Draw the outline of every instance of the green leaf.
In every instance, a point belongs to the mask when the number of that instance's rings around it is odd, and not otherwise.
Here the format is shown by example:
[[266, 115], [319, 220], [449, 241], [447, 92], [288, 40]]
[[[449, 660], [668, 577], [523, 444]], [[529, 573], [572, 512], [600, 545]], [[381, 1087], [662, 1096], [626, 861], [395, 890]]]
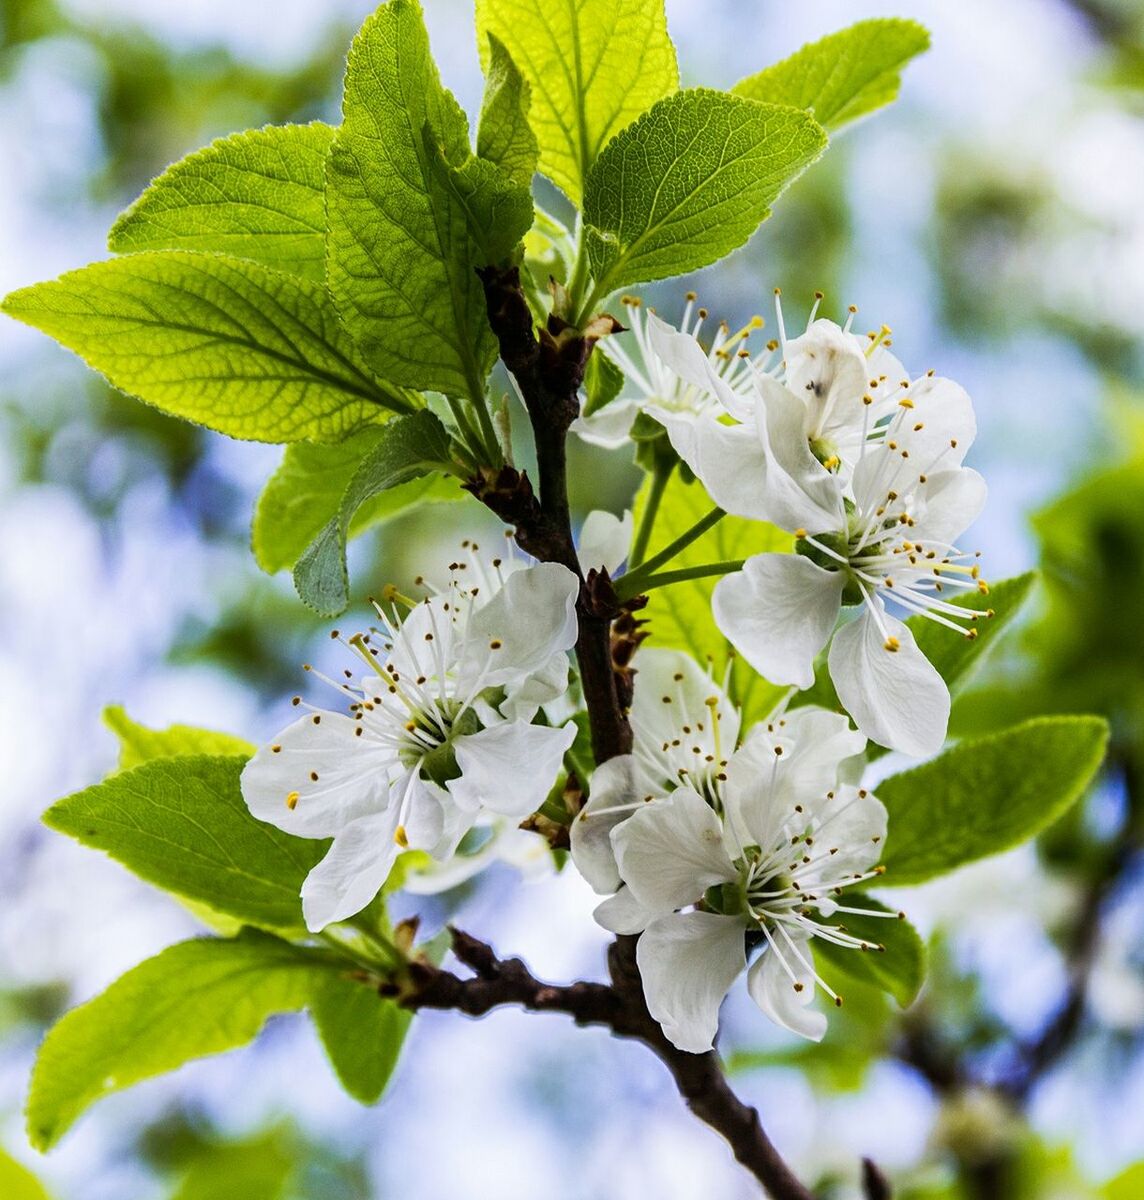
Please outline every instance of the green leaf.
[[533, 206], [529, 187], [515, 181], [496, 164], [475, 156], [470, 157], [457, 167], [448, 162], [440, 145], [434, 141], [431, 131], [427, 125], [423, 132], [428, 160], [436, 173], [437, 181], [456, 209], [464, 215], [471, 247], [468, 259], [469, 268], [473, 268], [507, 259], [533, 224]]
[[928, 763], [883, 780], [875, 790], [889, 812], [889, 828], [883, 862], [887, 869], [877, 886], [900, 886], [922, 882], [973, 861], [1010, 849], [1051, 825], [1083, 794], [1102, 762], [1108, 737], [1107, 723], [1099, 717], [1064, 716], [1036, 718], [997, 734], [963, 741]]
[[[988, 650], [1021, 612], [1037, 578], [1036, 572], [1027, 572], [992, 585], [988, 594], [978, 592], [950, 598], [950, 602], [969, 611], [982, 612], [992, 611], [994, 616], [976, 621], [978, 636], [973, 639], [918, 614], [906, 620], [919, 647], [955, 694], [968, 681]], [[840, 711], [841, 704], [829, 675], [824, 657], [817, 665], [815, 682], [812, 687], [796, 694], [791, 701], [791, 707], [813, 704]]]
[[101, 262], [10, 294], [1, 305], [6, 313], [48, 334], [79, 355], [114, 386], [162, 410], [237, 438], [260, 441], [338, 440], [385, 415], [387, 409], [410, 408], [409, 401], [371, 375], [320, 285], [243, 259], [186, 251], [152, 251]]
[[891, 994], [901, 1007], [908, 1007], [917, 996], [925, 977], [926, 957], [924, 944], [914, 927], [900, 914], [867, 896], [855, 897], [848, 892], [840, 903], [872, 912], [893, 915], [867, 916], [847, 912], [828, 922], [865, 941], [871, 948], [864, 950], [835, 945], [822, 938], [814, 938], [812, 942], [816, 964], [832, 979], [838, 974], [861, 983], [867, 983]]
[[[471, 157], [466, 117], [450, 93], [441, 86], [417, 0], [390, 0], [366, 21], [350, 49], [342, 119], [327, 166], [328, 282], [342, 317], [376, 371], [400, 384], [455, 396], [480, 396], [498, 349], [487, 321], [483, 288], [473, 269], [480, 256], [470, 233], [471, 215], [460, 196], [484, 183], [483, 209], [490, 207], [491, 188], [481, 168], [472, 169], [460, 185], [439, 164], [462, 169]], [[504, 176], [509, 189], [520, 187]]]
[[[677, 582], [650, 592], [648, 606], [637, 615], [649, 621], [650, 645], [682, 650], [710, 657], [714, 677], [721, 680], [728, 663], [733, 662], [731, 688], [733, 701], [743, 710], [744, 727], [766, 715], [785, 690], [767, 682], [736, 655], [716, 625], [711, 610], [711, 596], [718, 577], [710, 577]], [[774, 527], [728, 514], [663, 568], [673, 570], [708, 563], [740, 559], [762, 552], [791, 550], [793, 538]], [[711, 511], [712, 502], [699, 482], [685, 483], [677, 469], [669, 481], [660, 504], [648, 558], [686, 532]], [[637, 496], [633, 510], [637, 529], [641, 521], [650, 489], [650, 477]]]
[[104, 708], [102, 716], [105, 725], [116, 734], [120, 744], [119, 770], [128, 770], [153, 759], [192, 755], [253, 755], [255, 747], [242, 739], [226, 733], [178, 724], [159, 731], [137, 723], [129, 717], [122, 706], [115, 705]]
[[1144, 1162], [1138, 1162], [1105, 1183], [1099, 1191], [1100, 1200], [1138, 1200], [1144, 1193]]
[[529, 120], [540, 145], [540, 169], [579, 206], [589, 170], [606, 143], [659, 99], [678, 88], [676, 53], [668, 35], [662, 0], [477, 0], [476, 11], [479, 45], [487, 63], [486, 38], [491, 33], [504, 44], [533, 90]]
[[203, 250], [257, 260], [266, 265], [323, 283], [325, 267], [325, 162], [335, 133], [330, 126], [317, 122], [306, 125], [270, 126], [225, 137], [171, 165], [117, 220], [109, 233], [109, 248], [117, 253], [151, 250]]
[[346, 610], [349, 602], [349, 583], [346, 562], [346, 543], [351, 520], [360, 507], [376, 495], [449, 462], [450, 439], [443, 425], [431, 412], [422, 412], [390, 421], [374, 448], [361, 462], [344, 490], [339, 507], [298, 561], [294, 571], [295, 585], [303, 601], [322, 615], [335, 616]]
[[589, 174], [584, 201], [584, 219], [592, 231], [588, 243], [591, 264], [601, 292], [680, 274], [709, 265], [744, 243], [769, 214], [770, 207], [782, 190], [822, 153], [828, 139], [813, 118], [799, 109], [757, 103], [708, 89], [692, 89], [662, 99], [605, 147]]
[[49, 1193], [30, 1171], [0, 1148], [0, 1194], [7, 1200], [50, 1200]]
[[309, 1000], [310, 1014], [335, 1071], [348, 1094], [363, 1104], [374, 1104], [382, 1095], [394, 1071], [412, 1019], [412, 1013], [379, 996], [375, 984], [365, 983], [344, 972], [328, 972], [315, 985]]
[[[342, 498], [357, 468], [384, 437], [384, 429], [366, 429], [337, 444], [328, 445], [300, 442], [286, 447], [282, 463], [265, 486], [256, 505], [252, 526], [252, 547], [258, 565], [269, 574], [294, 566], [305, 550], [340, 508]], [[450, 476], [428, 475], [396, 486], [367, 499], [351, 518], [348, 530], [349, 539], [417, 505], [459, 500], [467, 495]]]
[[512, 179], [529, 188], [538, 164], [539, 147], [528, 121], [531, 98], [531, 87], [521, 75], [508, 50], [491, 32], [488, 36], [489, 49], [486, 84], [477, 136], [477, 152], [480, 157], [497, 165]]
[[45, 1037], [33, 1071], [27, 1107], [28, 1138], [42, 1152], [53, 1146], [87, 1107], [107, 1094], [178, 1067], [189, 1060], [225, 1051], [251, 1042], [271, 1014], [299, 1010], [309, 1001], [314, 973], [330, 969], [316, 954], [249, 930], [234, 940], [198, 939], [175, 945], [129, 971], [100, 995], [66, 1014]]
[[329, 842], [295, 838], [253, 818], [243, 801], [239, 781], [246, 758], [196, 755], [152, 760], [58, 801], [44, 815], [46, 825], [110, 856], [147, 882], [246, 922], [274, 929], [302, 928], [300, 891], [303, 880], [325, 851]]
[[582, 415], [586, 417], [594, 414], [618, 398], [624, 386], [625, 378], [622, 371], [604, 352], [598, 348], [589, 357], [584, 374], [583, 387], [585, 398]]
[[1037, 578], [1036, 572], [1027, 572], [992, 585], [988, 593], [975, 592], [951, 601], [970, 611], [993, 612], [993, 616], [976, 621], [977, 638], [971, 639], [922, 616], [911, 617], [908, 622], [918, 646], [952, 689], [966, 684], [987, 651], [996, 641], [1012, 620], [1020, 614]]
[[891, 18], [865, 20], [800, 49], [797, 53], [736, 84], [732, 92], [752, 100], [789, 105], [810, 110], [825, 129], [834, 130], [893, 101], [899, 93], [902, 67], [930, 46], [929, 33], [915, 21]]
[[303, 1159], [280, 1130], [272, 1130], [255, 1137], [236, 1142], [230, 1141], [200, 1147], [171, 1200], [233, 1200], [236, 1196], [246, 1200], [278, 1200], [287, 1193], [287, 1186]]

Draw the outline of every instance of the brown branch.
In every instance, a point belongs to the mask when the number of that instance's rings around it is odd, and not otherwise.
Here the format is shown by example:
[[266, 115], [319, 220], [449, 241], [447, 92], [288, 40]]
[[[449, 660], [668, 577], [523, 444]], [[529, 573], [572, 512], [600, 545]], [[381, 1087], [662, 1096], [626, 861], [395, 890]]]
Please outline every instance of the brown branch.
[[520, 389], [533, 429], [539, 480], [539, 496], [526, 475], [509, 466], [471, 481], [468, 489], [502, 518], [514, 526], [520, 547], [542, 561], [562, 563], [583, 580], [578, 604], [579, 630], [576, 653], [597, 763], [631, 751], [631, 732], [612, 662], [610, 640], [611, 621], [621, 611], [606, 574], [591, 572], [584, 578], [575, 550], [567, 494], [566, 440], [569, 427], [579, 414], [578, 394], [586, 363], [596, 339], [621, 328], [611, 317], [596, 318], [584, 332], [570, 327], [553, 315], [538, 335], [520, 282], [519, 269], [489, 267], [478, 272], [483, 284], [490, 324], [498, 340], [501, 357]]
[[500, 960], [488, 945], [459, 930], [452, 929], [453, 953], [474, 975], [464, 978], [421, 959], [412, 961], [398, 991], [397, 1001], [409, 1009], [447, 1009], [478, 1017], [497, 1007], [515, 1004], [531, 1011], [565, 1013], [579, 1025], [601, 1025], [619, 1036], [644, 1042], [664, 1064], [693, 1114], [725, 1138], [737, 1160], [766, 1188], [773, 1200], [814, 1200], [813, 1195], [794, 1175], [762, 1128], [755, 1109], [743, 1103], [729, 1087], [716, 1052], [692, 1054], [679, 1050], [669, 1042], [646, 1008], [635, 958], [635, 937], [619, 937], [609, 950], [610, 984], [581, 981], [561, 986], [538, 981], [520, 959]]

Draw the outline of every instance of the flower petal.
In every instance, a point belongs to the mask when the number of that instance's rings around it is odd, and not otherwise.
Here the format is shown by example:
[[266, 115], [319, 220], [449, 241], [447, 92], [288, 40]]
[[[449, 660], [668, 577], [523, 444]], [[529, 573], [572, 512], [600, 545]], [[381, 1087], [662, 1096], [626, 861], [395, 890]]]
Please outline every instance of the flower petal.
[[673, 448], [701, 481], [714, 503], [728, 512], [750, 519], [770, 520], [766, 484], [767, 454], [759, 434], [748, 424], [725, 425], [709, 412], [698, 416], [682, 415], [650, 405], [647, 412], [663, 425]]
[[843, 527], [843, 488], [839, 478], [824, 468], [811, 452], [807, 437], [806, 410], [801, 400], [785, 386], [767, 376], [757, 380], [760, 400], [755, 413], [756, 427], [765, 452], [765, 497], [762, 502], [763, 518], [788, 531], [806, 527], [811, 532], [833, 531]]
[[804, 936], [792, 935], [793, 951], [781, 934], [776, 934], [774, 945], [769, 946], [748, 971], [748, 991], [764, 1014], [777, 1024], [800, 1036], [816, 1042], [821, 1041], [827, 1027], [827, 1018], [822, 1012], [807, 1007], [815, 997], [814, 973], [806, 966], [812, 961], [809, 940]]
[[593, 889], [600, 894], [612, 894], [622, 885], [611, 840], [611, 830], [634, 813], [643, 796], [638, 794], [636, 764], [633, 755], [622, 755], [604, 762], [592, 774], [590, 799], [569, 827], [570, 847], [574, 864]]
[[[883, 746], [918, 758], [936, 754], [945, 739], [951, 701], [945, 681], [917, 647], [912, 633], [904, 623], [885, 614], [879, 600], [869, 601], [862, 616], [843, 627], [834, 637], [829, 656], [829, 670], [840, 699], [862, 732]], [[887, 636], [898, 641], [896, 652], [886, 648]], [[883, 632], [870, 605], [877, 604]]]
[[814, 659], [829, 637], [839, 614], [845, 579], [841, 572], [826, 571], [801, 555], [767, 553], [747, 559], [742, 571], [721, 578], [714, 590], [712, 604], [716, 624], [750, 664], [772, 683], [810, 687], [814, 679]]
[[639, 402], [634, 399], [618, 398], [590, 415], [581, 416], [572, 422], [569, 431], [588, 443], [606, 449], [617, 449], [628, 444], [631, 427], [640, 409]]
[[[638, 678], [630, 720], [638, 743], [647, 748], [649, 757], [657, 757], [664, 743], [680, 737], [686, 727], [694, 741], [707, 753], [715, 750], [714, 723], [718, 719], [720, 745], [732, 748], [738, 740], [740, 715], [724, 691], [692, 656], [680, 651], [648, 647], [641, 650], [638, 659]], [[655, 781], [678, 787], [678, 779]]]
[[307, 928], [316, 933], [331, 923], [346, 919], [363, 909], [375, 896], [387, 877], [398, 852], [395, 836], [398, 814], [397, 805], [389, 810], [361, 818], [346, 825], [339, 833], [324, 858], [310, 871], [301, 889], [303, 912]]
[[619, 934], [636, 934], [641, 932], [659, 915], [641, 906], [626, 886], [621, 886], [615, 894], [597, 906], [593, 915], [598, 924], [612, 932]]
[[605, 570], [612, 576], [627, 558], [633, 534], [633, 515], [630, 510], [626, 510], [622, 519], [605, 510], [592, 510], [585, 519], [581, 529], [578, 550], [578, 558], [585, 575], [590, 569]]
[[551, 657], [547, 663], [527, 676], [505, 686], [505, 697], [499, 706], [499, 715], [515, 721], [530, 722], [535, 716], [539, 708], [561, 697], [567, 692], [569, 680], [569, 659], [566, 652], [561, 651]]
[[807, 416], [805, 429], [812, 436], [829, 438], [835, 430], [856, 426], [861, 430], [869, 369], [866, 359], [855, 340], [832, 321], [821, 318], [809, 326], [803, 335], [788, 342], [784, 349], [786, 368], [786, 385], [805, 405]]
[[942, 550], [952, 545], [980, 514], [987, 500], [987, 486], [983, 478], [971, 468], [959, 468], [954, 470], [937, 472], [929, 477], [925, 492], [925, 507], [917, 522], [913, 539], [931, 548]]
[[809, 812], [814, 802], [839, 786], [840, 776], [855, 756], [861, 756], [867, 741], [862, 734], [851, 729], [847, 716], [809, 705], [755, 727], [725, 768], [728, 809], [742, 822], [749, 841], [761, 846], [777, 845], [785, 821], [792, 817], [796, 805]]
[[572, 723], [556, 728], [512, 721], [455, 739], [454, 747], [461, 776], [448, 782], [449, 791], [457, 801], [475, 811], [478, 806], [506, 816], [522, 818], [536, 811], [544, 801], [555, 782], [565, 753], [575, 739], [576, 727]]
[[[828, 855], [829, 876], [835, 878], [866, 872], [882, 858], [887, 831], [888, 817], [885, 807], [872, 792], [852, 786], [842, 786], [832, 790], [832, 795], [808, 806], [814, 817], [815, 861], [804, 869], [808, 877], [823, 875], [824, 868], [817, 858], [823, 854]], [[803, 873], [801, 867], [795, 871], [796, 877]]]
[[718, 1027], [719, 1010], [725, 995], [745, 964], [744, 924], [739, 918], [704, 912], [690, 912], [661, 917], [648, 926], [637, 944], [637, 960], [649, 1013], [660, 1023], [668, 1040], [677, 1048], [694, 1054], [711, 1050]]
[[385, 807], [389, 802], [390, 776], [395, 760], [392, 749], [373, 740], [367, 725], [359, 736], [359, 722], [332, 711], [303, 716], [282, 732], [271, 746], [261, 748], [242, 771], [241, 788], [246, 805], [255, 817], [297, 836], [318, 838], [330, 836], [355, 819]]
[[717, 883], [735, 880], [736, 872], [724, 844], [722, 822], [704, 799], [689, 789], [681, 788], [665, 799], [646, 805], [614, 829], [611, 835], [621, 878], [627, 883], [637, 901], [646, 908], [664, 913], [698, 902], [707, 888]]
[[517, 682], [545, 666], [556, 652], [571, 649], [577, 637], [576, 601], [579, 591], [579, 581], [569, 569], [557, 563], [540, 563], [509, 575], [501, 589], [470, 618], [460, 662], [460, 689], [464, 691], [474, 686], [489, 687]]

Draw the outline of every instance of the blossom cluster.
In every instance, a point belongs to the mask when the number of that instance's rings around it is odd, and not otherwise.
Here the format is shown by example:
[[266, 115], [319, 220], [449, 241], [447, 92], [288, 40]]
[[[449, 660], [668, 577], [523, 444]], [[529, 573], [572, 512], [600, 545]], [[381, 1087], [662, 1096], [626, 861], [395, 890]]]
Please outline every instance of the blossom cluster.
[[[622, 445], [637, 421], [651, 422], [721, 510], [783, 529], [795, 539], [795, 552], [754, 554], [720, 579], [711, 597], [715, 623], [742, 658], [770, 682], [790, 688], [767, 718], [747, 729], [725, 683], [682, 651], [642, 648], [636, 657], [631, 752], [601, 763], [566, 789], [580, 697], [572, 661], [582, 577], [562, 565], [485, 556], [468, 544], [444, 586], [410, 598], [387, 589], [374, 628], [345, 642], [360, 664], [338, 683], [347, 712], [310, 708], [247, 764], [242, 789], [253, 814], [293, 834], [334, 840], [303, 888], [304, 919], [314, 932], [359, 913], [383, 887], [401, 851], [418, 851], [408, 884], [416, 891], [448, 886], [495, 855], [518, 856], [520, 830], [553, 796], [586, 795], [567, 832], [572, 862], [598, 895], [597, 921], [616, 934], [639, 935], [637, 957], [649, 1010], [676, 1047], [698, 1053], [712, 1048], [721, 1001], [745, 967], [749, 995], [772, 1021], [806, 1038], [822, 1038], [827, 1018], [810, 1004], [818, 991], [842, 1002], [816, 965], [814, 943], [864, 952], [880, 948], [847, 928], [848, 915], [896, 917], [852, 890], [878, 878], [887, 810], [861, 782], [867, 740], [919, 758], [937, 752], [945, 738], [950, 702], [947, 685], [919, 647], [905, 618], [918, 614], [971, 638], [983, 613], [952, 602], [962, 592], [986, 589], [975, 558], [955, 544], [985, 503], [985, 483], [963, 461], [976, 433], [973, 407], [963, 388], [931, 373], [912, 379], [891, 352], [887, 329], [863, 336], [813, 314], [803, 334], [788, 340], [778, 303], [778, 338], [757, 356], [746, 348], [761, 319], [703, 342], [706, 313], [690, 300], [680, 329], [629, 301], [633, 351], [609, 348], [631, 391], [573, 426], [586, 439]], [[630, 551], [632, 522], [593, 512], [581, 530], [581, 576], [595, 568], [616, 577]], [[822, 652], [844, 713], [800, 703]], [[478, 825], [486, 838], [481, 855], [457, 853]]]

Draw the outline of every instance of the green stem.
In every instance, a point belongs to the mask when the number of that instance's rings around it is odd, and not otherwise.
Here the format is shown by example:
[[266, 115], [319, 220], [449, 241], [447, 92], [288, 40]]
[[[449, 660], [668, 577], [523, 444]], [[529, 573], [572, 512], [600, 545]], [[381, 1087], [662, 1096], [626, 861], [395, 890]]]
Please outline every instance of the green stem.
[[378, 951], [391, 967], [398, 968], [404, 965], [406, 960], [400, 949], [376, 930], [360, 913], [349, 919], [346, 923], [356, 930], [374, 950]]
[[657, 457], [653, 470], [647, 503], [628, 558], [629, 571], [633, 571], [642, 565], [653, 529], [660, 504], [674, 468], [676, 461]]
[[712, 576], [725, 575], [742, 569], [745, 560], [726, 560], [649, 575], [624, 576], [617, 582], [615, 590], [621, 602], [631, 599], [635, 595], [643, 593], [675, 583]]
[[490, 465], [500, 468], [504, 461], [503, 454], [487, 404], [483, 395], [474, 395], [473, 400]]
[[589, 273], [589, 263], [583, 236], [583, 223], [578, 219], [578, 226], [576, 240], [576, 255], [572, 273], [566, 289], [569, 309], [568, 316], [578, 313], [580, 306], [580, 300], [588, 281]]
[[[597, 282], [587, 299], [578, 309], [573, 305], [573, 310], [576, 314], [573, 324], [578, 328], [582, 328], [585, 323], [611, 291], [606, 280]], [[586, 262], [586, 254], [582, 255]]]
[[471, 420], [462, 401], [452, 396], [446, 396], [446, 400], [455, 421], [461, 434], [464, 447], [468, 452], [474, 463], [481, 463], [485, 456], [485, 452], [480, 435]]
[[657, 568], [670, 561], [717, 523], [726, 513], [717, 506], [661, 551], [643, 563], [636, 569], [623, 576], [617, 585], [617, 593], [629, 597], [639, 594], [645, 580], [650, 577]]

